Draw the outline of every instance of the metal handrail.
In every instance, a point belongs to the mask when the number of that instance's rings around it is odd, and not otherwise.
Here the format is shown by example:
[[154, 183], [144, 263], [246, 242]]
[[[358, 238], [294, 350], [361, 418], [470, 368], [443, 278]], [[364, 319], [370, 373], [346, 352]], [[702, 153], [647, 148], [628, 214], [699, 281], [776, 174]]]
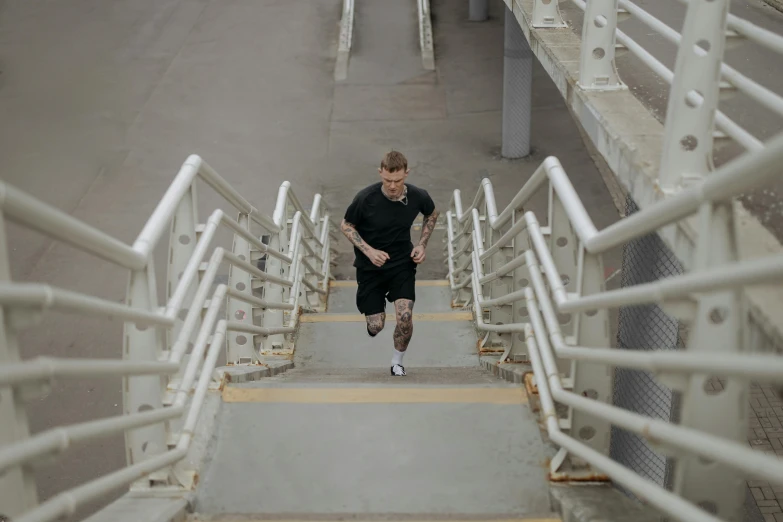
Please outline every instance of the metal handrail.
[[[176, 448], [132, 463], [127, 467], [60, 494], [39, 505], [13, 514], [17, 522], [46, 522], [71, 513], [81, 505], [170, 466], [185, 458], [219, 355], [229, 332], [243, 332], [259, 335], [293, 334], [299, 326], [298, 290], [303, 284], [323, 301], [328, 293], [332, 252], [328, 207], [317, 193], [308, 213], [285, 181], [280, 188], [273, 219], [263, 215], [198, 156], [189, 156], [142, 230], [132, 247], [0, 181], [0, 211], [12, 220], [136, 272], [143, 271], [153, 262], [151, 253], [197, 179], [202, 179], [249, 220], [271, 233], [285, 234], [290, 225], [290, 237], [282, 252], [270, 247], [220, 209], [214, 211], [203, 226], [166, 305], [151, 309], [118, 303], [44, 284], [0, 282], [0, 304], [10, 315], [16, 330], [34, 325], [48, 309], [117, 319], [142, 329], [149, 327], [170, 331], [174, 327], [187, 300], [188, 309], [164, 360], [112, 360], [40, 358], [23, 361], [9, 357], [4, 336], [0, 341], [0, 386], [30, 386], [55, 378], [113, 375], [127, 376], [159, 375], [169, 380], [160, 392], [174, 398], [167, 406], [52, 429], [0, 446], [0, 480], [9, 475], [2, 472], [15, 468], [26, 469], [30, 462], [68, 450], [72, 445], [185, 417]], [[255, 279], [292, 290], [289, 298], [276, 302], [221, 284], [209, 295], [223, 262], [250, 273]], [[290, 266], [286, 276], [275, 275], [260, 269], [243, 257], [217, 246], [203, 264], [221, 225], [259, 251]], [[287, 324], [261, 326], [234, 320], [218, 320], [218, 313], [228, 297], [265, 309], [291, 311]], [[284, 217], [290, 206], [296, 213], [289, 224]], [[309, 260], [322, 264], [319, 269]]]
[[[777, 94], [722, 62], [719, 69], [724, 83], [721, 88], [735, 88], [741, 91], [751, 99], [779, 115], [783, 115], [783, 96]], [[738, 35], [779, 54], [783, 54], [783, 37], [755, 25], [732, 14], [727, 14], [727, 27]], [[671, 85], [674, 80], [674, 73], [660, 61], [615, 25], [613, 29], [616, 40], [630, 51], [655, 73]], [[682, 35], [630, 0], [617, 0], [617, 5], [630, 15], [636, 18], [674, 44], [679, 46]], [[764, 143], [719, 110], [714, 113], [716, 127], [748, 150], [757, 150], [764, 147]], [[701, 105], [703, 98], [697, 90], [688, 91], [687, 98], [690, 104], [695, 107]], [[570, 0], [583, 11], [587, 12], [587, 3], [583, 0]], [[680, 0], [681, 3], [688, 5], [690, 0]], [[593, 24], [588, 24], [587, 29]]]
[[[545, 230], [531, 211], [525, 212], [489, 245], [485, 245], [481, 224], [499, 222], [499, 218], [482, 217], [478, 207], [486, 196], [485, 179], [468, 212], [462, 212], [459, 191], [455, 191], [447, 216], [449, 277], [453, 295], [465, 285], [452, 279], [462, 255], [470, 259], [469, 283], [477, 330], [497, 334], [522, 334], [542, 403], [542, 414], [551, 440], [564, 451], [573, 453], [670, 516], [680, 520], [715, 521], [720, 520], [685, 499], [644, 478], [567, 433], [567, 424], [561, 425], [554, 405], [555, 401], [665, 445], [771, 481], [783, 482], [783, 462], [750, 449], [743, 441], [730, 440], [702, 431], [645, 417], [573, 392], [555, 359], [625, 368], [644, 369], [678, 376], [719, 375], [772, 383], [783, 383], [783, 357], [742, 353], [715, 353], [706, 358], [702, 353], [622, 350], [579, 345], [576, 338], [566, 337], [560, 326], [557, 314], [587, 312], [631, 305], [678, 302], [697, 293], [709, 293], [783, 281], [783, 255], [773, 255], [706, 268], [646, 284], [587, 295], [567, 291], [545, 237], [551, 233], [552, 207], [555, 197], [561, 204], [583, 255], [598, 255], [610, 248], [682, 220], [710, 204], [723, 202], [768, 180], [783, 159], [783, 133], [772, 139], [762, 151], [742, 156], [722, 166], [702, 182], [642, 210], [598, 232], [557, 158], [547, 157], [506, 208], [508, 215], [519, 215], [528, 199], [548, 181], [550, 189], [549, 225]], [[505, 294], [485, 298], [483, 289], [486, 284], [521, 267], [526, 267], [532, 285], [519, 289], [514, 282]], [[506, 304], [525, 305], [527, 320], [496, 325], [485, 319], [484, 312]], [[482, 265], [502, 248], [525, 237], [530, 247], [485, 275]], [[462, 232], [471, 236], [467, 248], [456, 250], [453, 240], [462, 224]], [[580, 260], [578, 279], [586, 277]], [[486, 201], [487, 216], [495, 201]], [[502, 227], [491, 227], [500, 233]]]

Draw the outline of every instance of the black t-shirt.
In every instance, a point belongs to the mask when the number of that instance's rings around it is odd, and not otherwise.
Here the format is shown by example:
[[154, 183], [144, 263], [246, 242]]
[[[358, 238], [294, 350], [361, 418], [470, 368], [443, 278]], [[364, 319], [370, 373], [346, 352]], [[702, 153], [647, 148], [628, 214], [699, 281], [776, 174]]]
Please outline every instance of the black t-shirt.
[[413, 263], [410, 255], [413, 249], [411, 238], [411, 227], [418, 214], [429, 215], [435, 210], [435, 204], [426, 190], [407, 184], [407, 204], [389, 200], [382, 192], [382, 183], [378, 182], [365, 188], [357, 194], [345, 213], [344, 220], [353, 225], [364, 241], [374, 249], [386, 252], [390, 257], [381, 268], [375, 266], [359, 249], [354, 246], [355, 258], [354, 267], [365, 269], [384, 270], [408, 262]]

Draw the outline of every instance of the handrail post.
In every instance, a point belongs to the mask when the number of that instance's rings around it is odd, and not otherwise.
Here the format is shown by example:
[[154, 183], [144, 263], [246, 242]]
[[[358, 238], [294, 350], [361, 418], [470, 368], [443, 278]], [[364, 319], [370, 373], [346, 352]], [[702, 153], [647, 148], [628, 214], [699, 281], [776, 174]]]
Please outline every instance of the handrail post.
[[[0, 474], [0, 520], [13, 519], [28, 510], [36, 506], [38, 502], [36, 485], [32, 469], [28, 466], [20, 465]], [[0, 387], [0, 448], [15, 443], [30, 437], [27, 416], [19, 389], [9, 385]], [[0, 365], [21, 362], [16, 333], [9, 323], [9, 309], [0, 306]], [[4, 216], [0, 212], [0, 281], [11, 282], [5, 222]]]
[[[161, 408], [163, 396], [167, 386], [164, 377], [154, 375], [125, 377], [123, 389], [123, 414], [128, 415]], [[165, 342], [165, 332], [141, 323], [126, 322], [124, 326], [123, 347], [123, 359], [131, 361], [162, 361]], [[162, 423], [125, 432], [127, 465], [137, 464], [167, 451], [167, 425]], [[157, 293], [154, 263], [150, 256], [146, 268], [129, 272], [126, 305], [152, 311], [157, 311]], [[168, 471], [163, 468], [134, 483], [132, 489], [147, 489], [155, 483], [168, 483]]]
[[[455, 213], [453, 220], [455, 227], [454, 232], [458, 238], [457, 244], [453, 246], [454, 251], [458, 252], [467, 246], [468, 250], [461, 255], [456, 255], [453, 262], [455, 270], [463, 263], [465, 258], [470, 255], [472, 242], [472, 237], [471, 233], [465, 234], [466, 227], [471, 230], [473, 226], [471, 218], [465, 219], [464, 226], [460, 226], [460, 222]], [[466, 305], [471, 296], [471, 293], [464, 284], [466, 279], [470, 279], [470, 273], [471, 271], [470, 266], [455, 277], [455, 284], [463, 287], [457, 292], [456, 296], [452, 296], [452, 307], [458, 307]]]
[[585, 90], [617, 90], [626, 88], [618, 76], [615, 61], [615, 39], [618, 11], [618, 0], [590, 0], [586, 6], [583, 23], [578, 86]]
[[[527, 351], [527, 345], [524, 333], [513, 333], [511, 337], [509, 346], [501, 359], [501, 363], [507, 359], [514, 360], [530, 360]], [[510, 292], [516, 292], [530, 285], [530, 276], [528, 267], [524, 265], [513, 270], [509, 275]], [[516, 259], [525, 254], [531, 247], [528, 231], [524, 229], [513, 240], [512, 259]], [[520, 323], [529, 321], [529, 315], [526, 302], [523, 298], [512, 303], [512, 314], [513, 322]], [[510, 225], [513, 226], [521, 221], [525, 220], [524, 216], [525, 212], [523, 208], [515, 209]]]
[[682, 186], [701, 180], [713, 167], [714, 121], [720, 94], [720, 72], [725, 46], [727, 18], [729, 0], [689, 1], [683, 26], [665, 120], [664, 137], [658, 183], [663, 191], [675, 191]]
[[[170, 303], [185, 270], [191, 258], [195, 252], [199, 237], [197, 230], [198, 214], [197, 184], [193, 182], [178, 204], [170, 225], [166, 294], [166, 302]], [[188, 308], [181, 308], [174, 319], [174, 325], [167, 333], [167, 338], [165, 347], [167, 358], [184, 325], [184, 320], [188, 313]], [[168, 391], [163, 399], [163, 404], [171, 407], [177, 395], [170, 391], [177, 388], [182, 379], [184, 370], [190, 357], [190, 353], [185, 353], [182, 359], [180, 368], [176, 375], [170, 378], [167, 387]], [[182, 302], [184, 306], [192, 306], [200, 278], [200, 273], [197, 273], [196, 278], [186, 290], [185, 296]], [[167, 430], [170, 436], [180, 431], [184, 421], [181, 417], [167, 421]], [[188, 341], [194, 342], [198, 326], [198, 322]]]
[[[289, 226], [290, 204], [286, 203], [279, 225], [281, 231], [271, 234], [269, 248], [287, 255], [289, 251]], [[283, 302], [287, 300], [288, 291], [283, 287], [275, 283], [267, 282], [264, 286], [264, 298], [272, 302]], [[267, 256], [266, 267], [266, 272], [277, 277], [290, 278], [290, 266], [285, 266], [281, 260], [271, 256]], [[261, 347], [264, 352], [283, 351], [285, 347], [283, 334], [274, 334], [264, 338]], [[264, 327], [284, 327], [284, 315], [282, 310], [265, 310], [264, 315]], [[291, 314], [297, 314], [298, 310], [292, 310]], [[308, 219], [303, 214], [302, 219]]]
[[[548, 247], [567, 292], [583, 295], [600, 292], [604, 286], [603, 262], [600, 255], [586, 254], [570, 221], [564, 204], [550, 182], [549, 187], [549, 222]], [[557, 359], [557, 364], [564, 378], [564, 386], [577, 394], [611, 404], [611, 379], [605, 365], [581, 361]], [[576, 314], [558, 313], [557, 318], [566, 343], [581, 346], [610, 346], [608, 310], [601, 310]], [[568, 417], [562, 422], [574, 438], [605, 455], [609, 453], [611, 424], [569, 407]], [[580, 459], [570, 454], [571, 474], [587, 465]]]
[[532, 26], [535, 28], [562, 28], [567, 27], [559, 10], [558, 0], [535, 0], [532, 15]]
[[[577, 278], [577, 244], [578, 240], [570, 223], [564, 204], [555, 191], [551, 181], [548, 187], [548, 226], [541, 230], [548, 243], [548, 247], [555, 265], [560, 273], [560, 277], [567, 292], [572, 293], [576, 292]], [[578, 363], [567, 360], [558, 359], [558, 366], [563, 376], [573, 382]], [[574, 334], [574, 321], [570, 314], [559, 314], [560, 329], [566, 339]]]
[[[231, 331], [227, 333], [227, 362], [235, 364], [252, 364], [257, 360], [255, 339], [251, 333]], [[253, 309], [251, 304], [229, 296], [227, 306], [227, 320], [232, 321], [238, 321], [259, 326], [265, 326], [265, 311]], [[250, 273], [241, 268], [231, 265], [229, 269], [229, 288], [252, 297], [253, 291], [253, 278]], [[251, 250], [249, 242], [238, 234], [234, 234], [232, 252], [241, 260], [250, 262], [251, 257]], [[250, 219], [247, 213], [239, 213], [237, 220], [240, 227], [250, 231]], [[267, 256], [267, 266], [271, 260], [271, 256]]]
[[[745, 444], [748, 424], [748, 382], [741, 378], [733, 377], [718, 380], [718, 376], [696, 373], [688, 376], [682, 390], [681, 425]], [[727, 465], [707, 461], [691, 454], [679, 455], [674, 474], [673, 491], [723, 520], [742, 520], [745, 495], [745, 477]], [[696, 313], [686, 346], [686, 351], [702, 353], [706, 357], [720, 354], [744, 352], [744, 332], [747, 328], [747, 320], [741, 308], [741, 290], [726, 290], [695, 295]], [[712, 204], [707, 203], [701, 208], [696, 258], [694, 270], [704, 269], [734, 262], [738, 260], [732, 203]]]
[[322, 262], [320, 266], [322, 277], [320, 281], [316, 277], [316, 285], [327, 293], [325, 295], [319, 294], [316, 296], [318, 300], [318, 306], [317, 310], [320, 312], [326, 312], [328, 304], [331, 255], [330, 218], [328, 211], [324, 209], [317, 221], [320, 225], [320, 231], [317, 227], [322, 246], [321, 252]]
[[[319, 269], [319, 263], [313, 253], [318, 253], [320, 248], [315, 236], [310, 233], [305, 227], [303, 229], [302, 241], [306, 241], [312, 250], [312, 254], [307, 248], [304, 254], [307, 261], [312, 268]], [[305, 293], [305, 299], [311, 309], [320, 311], [321, 307], [320, 295], [316, 292], [312, 290], [307, 286], [304, 286], [303, 290]], [[303, 266], [302, 278], [305, 279], [314, 286], [318, 287], [318, 276]], [[313, 230], [318, 233], [317, 220]], [[301, 219], [310, 220], [307, 216], [303, 215]]]
[[[574, 379], [573, 392], [607, 404], [612, 404], [613, 396], [613, 382], [605, 365], [578, 361], [573, 371]], [[609, 311], [604, 309], [576, 313], [574, 319], [574, 343], [579, 346], [594, 347], [611, 346]], [[605, 290], [605, 275], [602, 255], [588, 253], [575, 235], [569, 238], [573, 245], [578, 245], [579, 265], [576, 288], [579, 295], [588, 295], [597, 294]], [[611, 423], [599, 419], [578, 415], [574, 415], [572, 433], [584, 443], [605, 455], [609, 455], [611, 435]], [[594, 433], [591, 438], [582, 437]]]
[[[512, 246], [506, 245], [490, 256], [484, 261], [483, 274], [489, 274], [513, 259], [510, 255], [513, 250]], [[480, 294], [492, 299], [507, 295], [511, 290], [512, 280], [506, 275], [486, 284], [484, 290]], [[513, 313], [511, 304], [504, 304], [485, 311], [488, 316], [484, 319], [494, 325], [513, 324]], [[501, 231], [495, 231], [491, 225], [487, 202], [486, 200], [482, 206], [483, 250], [488, 250], [497, 240], [495, 236], [502, 237]], [[487, 343], [481, 348], [496, 349], [502, 347], [505, 354], [508, 352], [513, 343], [513, 333], [490, 332]]]
[[[178, 205], [171, 223], [168, 260], [166, 293], [168, 302], [173, 296], [188, 264], [195, 251], [198, 240], [198, 234], [196, 229], [198, 222], [198, 204], [196, 184], [192, 183], [189, 189], [182, 198]], [[178, 337], [188, 311], [187, 308], [177, 312], [173, 328], [168, 333], [167, 349], [170, 349], [173, 343]], [[187, 290], [183, 303], [192, 303], [198, 283], [198, 277]]]

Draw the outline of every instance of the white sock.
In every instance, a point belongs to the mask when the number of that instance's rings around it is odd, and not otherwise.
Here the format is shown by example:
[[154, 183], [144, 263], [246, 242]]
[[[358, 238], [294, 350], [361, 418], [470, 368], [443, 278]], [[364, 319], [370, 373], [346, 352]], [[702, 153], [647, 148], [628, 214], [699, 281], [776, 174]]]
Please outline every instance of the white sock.
[[402, 365], [403, 357], [405, 353], [406, 352], [400, 352], [395, 349], [394, 351], [394, 355], [392, 359], [392, 366], [397, 365]]

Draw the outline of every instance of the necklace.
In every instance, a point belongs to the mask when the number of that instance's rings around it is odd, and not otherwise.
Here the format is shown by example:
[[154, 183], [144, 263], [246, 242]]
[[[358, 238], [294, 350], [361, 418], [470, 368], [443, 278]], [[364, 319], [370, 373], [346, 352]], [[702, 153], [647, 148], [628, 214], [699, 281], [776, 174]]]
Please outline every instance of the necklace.
[[382, 185], [381, 189], [382, 193], [385, 197], [391, 201], [396, 202], [400, 202], [404, 205], [407, 205], [407, 185], [404, 185], [404, 190], [401, 196], [397, 199], [395, 199], [389, 196], [385, 191]]

